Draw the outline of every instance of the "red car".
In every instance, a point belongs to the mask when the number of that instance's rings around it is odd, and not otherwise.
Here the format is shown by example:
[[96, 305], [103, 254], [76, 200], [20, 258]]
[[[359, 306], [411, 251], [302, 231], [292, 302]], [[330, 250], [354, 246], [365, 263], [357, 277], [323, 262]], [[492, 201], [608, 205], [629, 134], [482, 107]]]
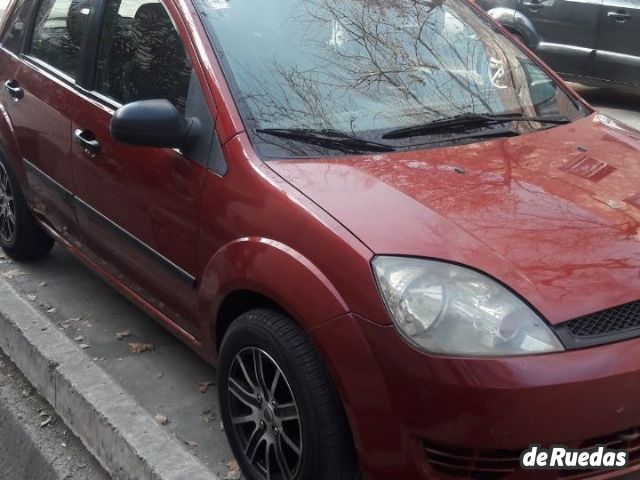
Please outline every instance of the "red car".
[[[0, 59], [1, 100], [0, 245], [16, 261], [42, 257], [57, 240], [218, 369], [222, 415], [229, 442], [249, 480], [424, 479], [540, 479], [609, 478], [640, 469], [640, 133], [595, 112], [477, 8], [463, 0], [14, 0], [2, 27]], [[519, 456], [530, 444], [627, 449], [631, 458], [624, 470], [522, 470]]]

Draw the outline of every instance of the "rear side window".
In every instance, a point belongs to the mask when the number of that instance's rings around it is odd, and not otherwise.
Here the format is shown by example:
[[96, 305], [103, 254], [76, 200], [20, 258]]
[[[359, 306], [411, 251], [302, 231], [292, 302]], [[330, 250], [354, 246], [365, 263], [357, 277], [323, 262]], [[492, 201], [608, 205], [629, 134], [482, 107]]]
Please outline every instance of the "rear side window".
[[93, 4], [93, 0], [43, 0], [39, 5], [34, 29], [30, 55], [52, 66], [73, 78], [76, 74], [83, 36], [88, 26], [88, 22]]
[[15, 53], [19, 52], [27, 28], [29, 17], [35, 0], [21, 0], [12, 11], [10, 16], [7, 21], [5, 31], [2, 37], [2, 46]]
[[167, 99], [182, 112], [185, 108], [192, 68], [182, 41], [169, 16], [162, 4], [154, 0], [108, 0], [98, 57], [98, 61], [96, 91], [121, 104], [148, 99]]

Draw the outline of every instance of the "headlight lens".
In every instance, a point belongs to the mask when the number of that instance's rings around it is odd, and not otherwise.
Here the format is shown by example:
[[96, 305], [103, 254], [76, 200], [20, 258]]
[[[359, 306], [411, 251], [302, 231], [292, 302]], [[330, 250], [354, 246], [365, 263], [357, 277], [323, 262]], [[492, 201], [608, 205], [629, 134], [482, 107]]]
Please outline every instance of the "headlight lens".
[[564, 351], [563, 346], [544, 321], [516, 296], [496, 281], [471, 269], [443, 262], [410, 258], [381, 256], [374, 259], [373, 268], [385, 303], [393, 321], [400, 332], [413, 344], [425, 351], [438, 354], [466, 356], [503, 356], [537, 354]]

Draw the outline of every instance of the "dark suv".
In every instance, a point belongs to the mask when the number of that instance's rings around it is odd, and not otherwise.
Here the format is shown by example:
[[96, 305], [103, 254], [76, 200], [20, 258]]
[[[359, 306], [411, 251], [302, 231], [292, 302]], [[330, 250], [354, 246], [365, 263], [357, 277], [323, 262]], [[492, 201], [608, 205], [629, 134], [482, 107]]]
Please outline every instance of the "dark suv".
[[622, 84], [640, 86], [640, 0], [590, 0], [577, 2], [569, 0], [477, 0], [478, 4], [513, 33], [564, 77], [582, 83], [600, 85], [610, 83]]

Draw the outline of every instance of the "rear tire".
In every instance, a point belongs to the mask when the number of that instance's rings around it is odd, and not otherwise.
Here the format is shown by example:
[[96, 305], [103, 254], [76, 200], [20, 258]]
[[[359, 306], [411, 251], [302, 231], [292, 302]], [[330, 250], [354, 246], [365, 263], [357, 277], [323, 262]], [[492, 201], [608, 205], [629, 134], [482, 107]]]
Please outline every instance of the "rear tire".
[[6, 157], [0, 153], [0, 246], [7, 256], [15, 260], [34, 260], [44, 256], [53, 248], [54, 240], [50, 237], [37, 225], [24, 197], [18, 181]]
[[247, 480], [353, 480], [356, 473], [355, 453], [349, 427], [337, 392], [320, 356], [305, 333], [289, 318], [279, 312], [268, 310], [254, 310], [244, 314], [232, 323], [224, 338], [220, 353], [218, 369], [219, 396], [223, 423], [232, 449]]

